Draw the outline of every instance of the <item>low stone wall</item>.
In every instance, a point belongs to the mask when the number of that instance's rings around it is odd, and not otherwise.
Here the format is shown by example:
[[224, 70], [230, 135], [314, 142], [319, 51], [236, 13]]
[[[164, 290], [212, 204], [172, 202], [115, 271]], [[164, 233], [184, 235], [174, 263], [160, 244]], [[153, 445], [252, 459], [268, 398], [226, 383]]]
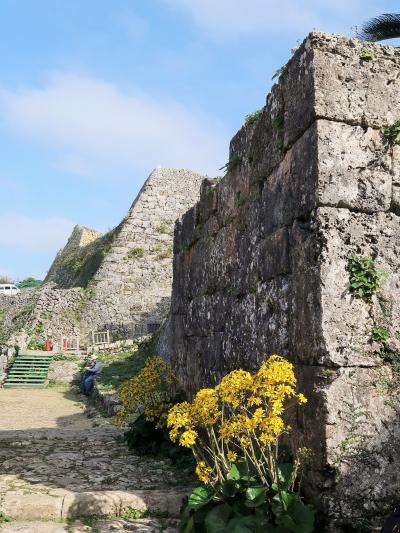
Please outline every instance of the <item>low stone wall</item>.
[[117, 394], [115, 393], [102, 391], [95, 385], [92, 395], [96, 407], [100, 410], [102, 414], [107, 416], [112, 417], [116, 415], [122, 407], [122, 404]]
[[3, 347], [0, 351], [0, 386], [3, 384], [6, 378], [8, 369], [13, 360], [17, 353], [15, 348], [9, 347]]

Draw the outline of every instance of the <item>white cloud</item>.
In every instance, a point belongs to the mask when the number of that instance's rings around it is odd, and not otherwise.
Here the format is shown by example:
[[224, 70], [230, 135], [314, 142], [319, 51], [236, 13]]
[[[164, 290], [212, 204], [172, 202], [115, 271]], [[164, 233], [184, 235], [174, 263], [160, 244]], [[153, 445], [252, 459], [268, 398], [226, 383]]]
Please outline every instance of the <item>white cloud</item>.
[[0, 214], [0, 246], [6, 246], [45, 252], [54, 252], [65, 245], [66, 241], [72, 230], [74, 223], [65, 218], [56, 216], [44, 218], [34, 218], [15, 213]]
[[118, 179], [119, 175], [136, 172], [147, 173], [157, 165], [193, 168], [201, 172], [213, 173], [225, 162], [228, 145], [228, 136], [220, 123], [199, 112], [188, 109], [177, 102], [165, 99], [156, 99], [135, 89], [125, 93], [114, 84], [88, 76], [68, 73], [52, 73], [43, 88], [30, 88], [12, 91], [3, 89], [0, 93], [0, 110], [7, 124], [19, 134], [54, 149], [58, 156], [57, 165], [68, 171], [87, 176]]
[[[196, 24], [215, 36], [226, 37], [261, 34], [265, 32], [276, 34], [287, 31], [301, 32], [294, 37], [301, 37], [313, 29], [332, 29], [332, 18], [349, 16], [359, 10], [361, 5], [361, 0], [355, 0], [351, 2], [343, 0], [282, 0], [278, 2], [273, 0], [162, 0], [169, 5], [185, 11], [192, 17]], [[349, 31], [351, 25], [349, 21], [347, 27]], [[365, 13], [361, 13], [364, 18]]]

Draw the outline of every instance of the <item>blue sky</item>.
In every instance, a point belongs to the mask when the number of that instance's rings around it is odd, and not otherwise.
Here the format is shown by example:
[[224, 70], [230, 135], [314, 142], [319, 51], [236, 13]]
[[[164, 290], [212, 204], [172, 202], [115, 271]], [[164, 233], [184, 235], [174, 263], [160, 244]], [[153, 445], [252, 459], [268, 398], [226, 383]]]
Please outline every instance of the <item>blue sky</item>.
[[226, 162], [229, 140], [241, 125], [246, 114], [261, 107], [271, 86], [271, 76], [290, 56], [290, 50], [313, 29], [353, 35], [355, 27], [371, 16], [385, 12], [397, 12], [396, 1], [325, 0], [120, 0], [2, 0], [0, 4], [1, 31], [0, 36], [0, 183], [2, 200], [0, 214], [0, 273], [19, 280], [29, 275], [43, 277], [58, 249], [63, 245], [73, 226], [77, 223], [105, 231], [120, 222], [147, 176], [156, 165], [190, 168], [213, 177]]

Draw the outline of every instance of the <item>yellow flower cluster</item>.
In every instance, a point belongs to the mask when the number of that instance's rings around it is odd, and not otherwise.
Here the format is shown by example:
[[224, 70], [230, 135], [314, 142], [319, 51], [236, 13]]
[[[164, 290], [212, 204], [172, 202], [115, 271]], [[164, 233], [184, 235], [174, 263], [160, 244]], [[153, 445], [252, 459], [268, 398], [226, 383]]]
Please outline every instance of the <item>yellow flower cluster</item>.
[[144, 368], [135, 376], [123, 384], [119, 391], [119, 396], [122, 402], [122, 407], [117, 416], [117, 422], [123, 424], [132, 414], [139, 413], [144, 413], [146, 420], [156, 422], [156, 427], [165, 427], [168, 410], [170, 409], [172, 402], [171, 394], [169, 389], [174, 377], [168, 364], [161, 357], [151, 357], [146, 360]]
[[195, 471], [198, 477], [203, 483], [208, 484], [210, 481], [210, 475], [212, 472], [212, 468], [208, 467], [205, 461], [199, 461], [197, 464]]
[[[303, 394], [296, 392], [296, 380], [293, 365], [279, 355], [273, 355], [261, 365], [260, 369], [255, 374], [242, 370], [235, 370], [226, 375], [214, 389], [208, 388], [200, 390], [192, 403], [184, 402], [173, 406], [169, 412], [167, 422], [171, 440], [185, 447], [191, 447], [198, 461], [197, 474], [201, 480], [210, 480], [212, 476], [220, 476], [229, 469], [231, 463], [237, 461], [251, 461], [259, 472], [270, 470], [274, 455], [271, 450], [277, 447], [278, 438], [291, 428], [282, 420], [285, 410], [293, 404], [302, 404], [307, 401]], [[205, 473], [204, 467], [210, 469]]]

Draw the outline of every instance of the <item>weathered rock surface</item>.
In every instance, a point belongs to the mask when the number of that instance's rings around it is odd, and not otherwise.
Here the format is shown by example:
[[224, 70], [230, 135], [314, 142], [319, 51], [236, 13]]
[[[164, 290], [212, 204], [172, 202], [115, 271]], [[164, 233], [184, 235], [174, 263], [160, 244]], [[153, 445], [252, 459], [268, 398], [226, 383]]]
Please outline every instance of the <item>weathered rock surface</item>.
[[[367, 43], [313, 32], [297, 50], [267, 99], [267, 104], [257, 122], [241, 129], [230, 143], [230, 172], [218, 183], [204, 181], [199, 203], [184, 215], [177, 226], [174, 247], [174, 273], [168, 355], [184, 389], [191, 397], [200, 387], [215, 384], [225, 372], [241, 367], [254, 370], [267, 355], [277, 352], [295, 362], [301, 386], [310, 402], [294, 416], [292, 439], [297, 443], [308, 445], [315, 451], [312, 467], [307, 477], [307, 492], [328, 523], [329, 531], [344, 531], [349, 525], [373, 529], [398, 501], [400, 486], [400, 461], [395, 449], [400, 446], [398, 379], [394, 367], [383, 363], [379, 345], [372, 340], [372, 328], [378, 324], [390, 331], [393, 352], [399, 355], [400, 285], [399, 150], [385, 139], [380, 128], [400, 118], [400, 100], [397, 80], [400, 74], [400, 49], [367, 44], [375, 59], [366, 62], [360, 56]], [[354, 297], [349, 288], [348, 258], [353, 255], [370, 256], [386, 274], [380, 291], [369, 303]]]

